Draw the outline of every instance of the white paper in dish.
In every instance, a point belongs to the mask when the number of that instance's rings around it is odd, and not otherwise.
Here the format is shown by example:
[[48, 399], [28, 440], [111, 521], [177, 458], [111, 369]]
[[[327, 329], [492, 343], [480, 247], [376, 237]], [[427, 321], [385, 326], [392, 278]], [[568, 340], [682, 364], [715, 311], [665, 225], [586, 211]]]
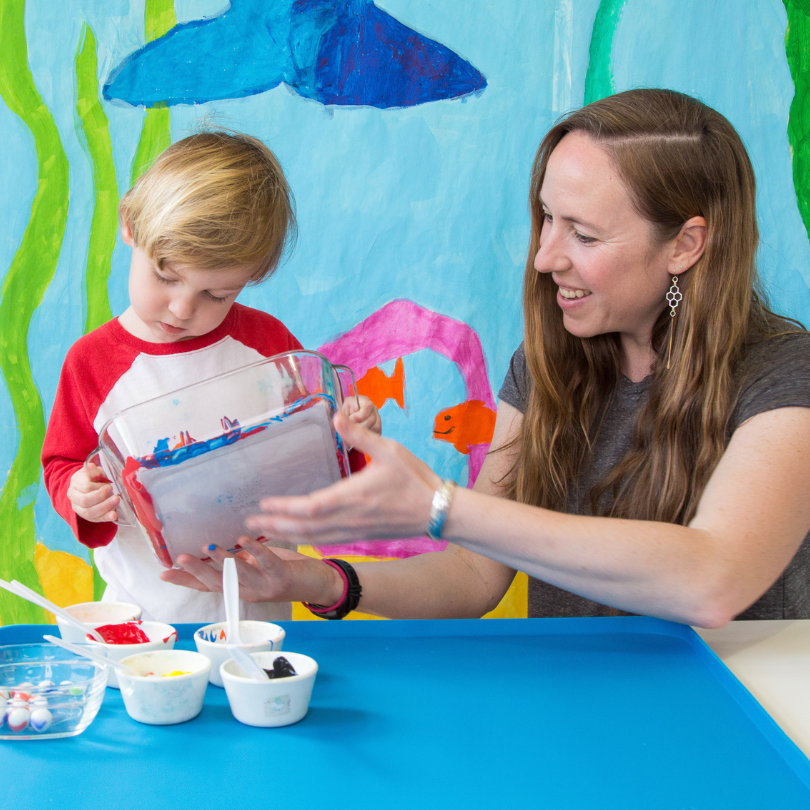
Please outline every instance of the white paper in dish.
[[248, 534], [244, 522], [248, 516], [259, 513], [259, 502], [263, 497], [306, 494], [334, 483], [341, 477], [336, 454], [336, 444], [326, 408], [319, 404], [301, 412], [285, 415], [284, 420], [248, 437], [171, 466], [140, 469], [137, 478], [151, 496], [156, 515], [162, 525], [162, 535], [172, 561], [182, 552], [200, 557], [204, 544], [215, 543], [225, 548], [232, 548], [240, 535]]

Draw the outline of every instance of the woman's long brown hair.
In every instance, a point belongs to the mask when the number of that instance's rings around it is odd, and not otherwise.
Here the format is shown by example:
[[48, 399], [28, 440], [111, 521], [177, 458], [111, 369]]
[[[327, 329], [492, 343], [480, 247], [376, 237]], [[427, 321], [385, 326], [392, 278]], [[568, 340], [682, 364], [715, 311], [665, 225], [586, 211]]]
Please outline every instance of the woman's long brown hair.
[[655, 354], [649, 398], [636, 418], [632, 448], [612, 472], [589, 493], [593, 512], [601, 501], [613, 504], [603, 513], [615, 516], [686, 524], [695, 513], [697, 502], [726, 447], [729, 418], [735, 405], [739, 383], [736, 369], [747, 345], [792, 327], [767, 309], [758, 285], [755, 262], [758, 239], [753, 168], [739, 135], [723, 116], [690, 96], [666, 90], [632, 90], [597, 101], [573, 113], [552, 128], [541, 143], [533, 167], [530, 200], [532, 230], [524, 280], [525, 353], [532, 386], [522, 426], [519, 455], [505, 493], [514, 500], [562, 511], [566, 509], [569, 488], [588, 463], [601, 418], [619, 380], [621, 353], [616, 333], [581, 339], [566, 332], [556, 299], [557, 289], [550, 275], [535, 271], [533, 264], [540, 242], [543, 214], [539, 198], [550, 154], [566, 134], [577, 130], [594, 139], [611, 157], [639, 214], [653, 224], [660, 244], [673, 239], [690, 217], [703, 216], [707, 224], [707, 247], [697, 263], [678, 277], [683, 297], [674, 320], [671, 369], [665, 368], [670, 316], [666, 306], [654, 326], [652, 345]]

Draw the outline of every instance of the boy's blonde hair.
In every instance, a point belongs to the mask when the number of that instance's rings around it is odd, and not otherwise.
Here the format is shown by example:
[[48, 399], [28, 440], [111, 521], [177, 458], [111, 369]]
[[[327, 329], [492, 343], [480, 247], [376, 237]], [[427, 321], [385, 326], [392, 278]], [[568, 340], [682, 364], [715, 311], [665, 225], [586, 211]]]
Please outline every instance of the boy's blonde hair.
[[196, 134], [176, 142], [162, 152], [148, 171], [141, 176], [120, 202], [119, 217], [128, 224], [135, 244], [161, 268], [169, 262], [201, 269], [217, 269], [233, 266], [256, 267], [251, 280], [255, 284], [274, 272], [282, 256], [295, 240], [297, 229], [293, 197], [277, 158], [260, 140], [244, 134], [219, 131], [210, 131]]

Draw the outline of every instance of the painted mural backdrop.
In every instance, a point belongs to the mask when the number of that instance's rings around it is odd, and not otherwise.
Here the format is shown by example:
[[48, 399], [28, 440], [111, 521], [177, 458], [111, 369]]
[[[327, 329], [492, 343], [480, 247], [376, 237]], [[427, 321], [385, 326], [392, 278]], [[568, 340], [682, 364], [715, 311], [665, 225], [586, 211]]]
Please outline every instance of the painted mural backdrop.
[[[246, 291], [243, 301], [279, 316], [305, 345], [353, 367], [362, 390], [381, 407], [385, 433], [400, 440], [441, 473], [472, 486], [492, 435], [497, 391], [522, 331], [520, 296], [529, 226], [526, 199], [531, 161], [540, 137], [561, 113], [609, 93], [637, 86], [667, 87], [694, 94], [724, 113], [740, 131], [757, 169], [761, 234], [760, 268], [775, 308], [810, 325], [810, 115], [810, 0], [466, 0], [230, 0], [0, 0], [0, 380], [0, 578], [20, 580], [62, 605], [99, 597], [103, 589], [89, 554], [52, 510], [40, 476], [39, 453], [64, 354], [75, 339], [126, 309], [129, 252], [117, 233], [117, 201], [161, 148], [205, 125], [243, 130], [263, 139], [279, 156], [296, 195], [301, 237], [293, 255], [270, 282]], [[422, 537], [349, 545], [338, 550], [351, 559], [404, 557], [442, 547]], [[0, 623], [45, 621], [45, 613], [0, 591]], [[520, 577], [493, 616], [525, 616], [525, 579]]]

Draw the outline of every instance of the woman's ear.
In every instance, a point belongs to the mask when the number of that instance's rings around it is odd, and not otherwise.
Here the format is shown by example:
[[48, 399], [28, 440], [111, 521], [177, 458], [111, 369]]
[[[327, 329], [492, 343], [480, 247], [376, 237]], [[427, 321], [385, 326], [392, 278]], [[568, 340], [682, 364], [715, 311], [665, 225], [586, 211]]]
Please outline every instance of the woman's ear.
[[705, 219], [701, 216], [695, 216], [686, 221], [675, 239], [670, 264], [670, 272], [675, 275], [692, 267], [701, 257], [705, 251], [707, 240], [707, 228]]
[[121, 221], [121, 233], [124, 243], [133, 248], [135, 245], [131, 230], [129, 226], [128, 222], [125, 217], [122, 216]]

